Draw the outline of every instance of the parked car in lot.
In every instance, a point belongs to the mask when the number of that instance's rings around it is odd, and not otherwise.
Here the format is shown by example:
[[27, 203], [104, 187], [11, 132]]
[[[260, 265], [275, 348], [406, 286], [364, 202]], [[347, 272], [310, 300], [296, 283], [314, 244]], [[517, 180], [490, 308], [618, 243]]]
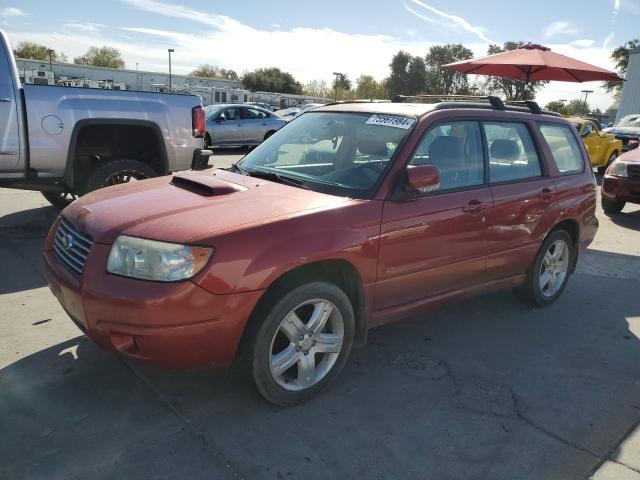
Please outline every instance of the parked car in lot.
[[598, 173], [603, 174], [605, 170], [622, 152], [622, 141], [618, 139], [612, 134], [602, 131], [599, 127], [593, 120], [577, 117], [569, 117], [568, 120], [575, 126], [583, 140], [587, 150], [592, 166], [598, 169]]
[[311, 110], [324, 105], [325, 104], [317, 103], [307, 103], [302, 106], [299, 110], [299, 111], [294, 114], [294, 116], [298, 116], [302, 114], [307, 111]]
[[640, 149], [634, 149], [623, 154], [608, 168], [603, 179], [601, 195], [601, 204], [605, 213], [616, 214], [621, 212], [627, 202], [632, 203], [640, 203]]
[[562, 294], [582, 250], [592, 241], [597, 229], [595, 180], [584, 145], [571, 125], [560, 117], [519, 106], [505, 106], [499, 98], [489, 97], [490, 103], [473, 100], [467, 102], [409, 103], [343, 103], [320, 107], [293, 121], [230, 169], [181, 174], [101, 190], [81, 198], [65, 209], [50, 231], [44, 246], [45, 272], [51, 290], [80, 329], [102, 347], [130, 358], [163, 366], [182, 367], [238, 362], [252, 377], [260, 393], [274, 404], [291, 405], [308, 399], [330, 384], [343, 369], [353, 345], [364, 345], [367, 329], [420, 312], [431, 305], [490, 290], [515, 287], [519, 295], [536, 305], [549, 305]]
[[206, 168], [210, 152], [204, 150], [204, 110], [198, 97], [194, 96], [39, 85], [21, 85], [11, 47], [5, 33], [0, 31], [0, 187], [39, 190], [54, 206], [63, 207], [78, 196], [105, 186], [163, 175], [179, 170]]
[[206, 129], [205, 144], [209, 147], [227, 147], [257, 145], [270, 136], [287, 123], [269, 111], [253, 105], [237, 104], [225, 104], [221, 105], [212, 105], [205, 107], [206, 117]]
[[640, 142], [640, 114], [633, 114], [623, 117], [617, 124], [612, 127], [605, 129], [606, 132], [614, 135], [615, 137], [623, 142], [623, 152], [637, 148]]
[[290, 107], [286, 108], [280, 109], [274, 112], [277, 116], [284, 120], [288, 120], [287, 121], [292, 119], [299, 113], [301, 109], [298, 107]]

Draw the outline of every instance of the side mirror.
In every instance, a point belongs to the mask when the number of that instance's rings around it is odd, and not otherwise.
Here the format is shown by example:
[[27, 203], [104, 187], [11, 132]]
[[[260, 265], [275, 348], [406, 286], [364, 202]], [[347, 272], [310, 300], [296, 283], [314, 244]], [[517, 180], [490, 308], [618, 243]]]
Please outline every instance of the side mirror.
[[590, 130], [586, 130], [581, 133], [581, 137], [583, 137], [583, 138], [588, 136], [589, 135], [591, 131]]
[[433, 165], [422, 165], [418, 166], [407, 166], [407, 174], [408, 186], [413, 190], [422, 193], [430, 192], [439, 188], [440, 182], [439, 169]]

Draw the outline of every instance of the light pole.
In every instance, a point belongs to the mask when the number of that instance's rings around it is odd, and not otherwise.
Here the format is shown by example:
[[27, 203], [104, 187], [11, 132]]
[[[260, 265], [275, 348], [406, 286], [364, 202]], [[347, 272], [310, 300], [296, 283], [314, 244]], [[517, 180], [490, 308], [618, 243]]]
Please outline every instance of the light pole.
[[587, 102], [587, 98], [590, 93], [593, 93], [593, 90], [583, 90], [580, 92], [585, 94], [584, 101], [584, 108], [583, 113], [588, 113], [587, 111], [588, 107]]
[[54, 52], [55, 51], [51, 49], [47, 49], [47, 51], [49, 59], [49, 63], [50, 71], [52, 71], [52, 56]]
[[174, 49], [168, 49], [169, 67], [169, 91], [171, 94], [172, 90], [172, 80], [171, 61], [171, 55], [174, 51]]
[[337, 101], [338, 83], [338, 78], [343, 74], [339, 72], [333, 72], [333, 75], [335, 75], [334, 90], [334, 100]]

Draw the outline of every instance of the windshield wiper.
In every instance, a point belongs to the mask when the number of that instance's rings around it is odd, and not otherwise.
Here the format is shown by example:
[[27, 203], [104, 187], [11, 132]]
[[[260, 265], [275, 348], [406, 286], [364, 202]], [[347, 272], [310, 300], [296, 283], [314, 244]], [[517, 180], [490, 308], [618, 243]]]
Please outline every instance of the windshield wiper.
[[230, 170], [232, 169], [236, 170], [241, 174], [249, 176], [250, 174], [246, 169], [239, 164], [237, 163], [235, 163], [231, 165]]
[[290, 177], [282, 175], [276, 172], [256, 170], [251, 170], [251, 171], [244, 169], [247, 175], [249, 175], [253, 177], [276, 181], [280, 183], [287, 184], [300, 188], [309, 190], [310, 189], [303, 181]]

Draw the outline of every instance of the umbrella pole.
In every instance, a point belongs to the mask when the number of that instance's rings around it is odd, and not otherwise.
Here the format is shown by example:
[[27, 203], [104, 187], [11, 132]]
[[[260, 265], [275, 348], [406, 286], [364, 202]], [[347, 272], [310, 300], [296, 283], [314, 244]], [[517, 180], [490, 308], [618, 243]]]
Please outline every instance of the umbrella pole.
[[526, 74], [526, 78], [524, 88], [523, 96], [523, 100], [528, 100], [529, 94], [530, 83], [531, 67], [527, 67]]

